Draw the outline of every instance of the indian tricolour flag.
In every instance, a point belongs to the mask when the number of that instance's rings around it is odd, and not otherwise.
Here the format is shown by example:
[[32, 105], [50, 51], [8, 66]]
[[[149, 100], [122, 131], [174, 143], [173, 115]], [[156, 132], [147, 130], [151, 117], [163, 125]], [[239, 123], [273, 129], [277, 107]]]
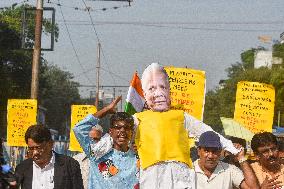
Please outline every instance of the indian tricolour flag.
[[136, 113], [137, 112], [141, 112], [143, 109], [145, 102], [144, 95], [143, 97], [143, 92], [140, 79], [139, 78], [137, 72], [133, 75], [132, 81], [131, 81], [127, 96], [124, 111], [132, 115]]

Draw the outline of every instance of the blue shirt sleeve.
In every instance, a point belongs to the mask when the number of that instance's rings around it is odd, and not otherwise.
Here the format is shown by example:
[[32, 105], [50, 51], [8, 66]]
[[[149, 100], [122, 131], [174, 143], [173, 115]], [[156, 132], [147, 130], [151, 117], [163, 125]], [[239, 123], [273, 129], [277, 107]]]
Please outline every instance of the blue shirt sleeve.
[[91, 114], [88, 114], [84, 119], [77, 123], [73, 129], [75, 135], [79, 143], [88, 157], [90, 155], [90, 151], [89, 149], [92, 142], [92, 141], [89, 136], [89, 132], [93, 126], [97, 125], [99, 121], [99, 119], [95, 117]]

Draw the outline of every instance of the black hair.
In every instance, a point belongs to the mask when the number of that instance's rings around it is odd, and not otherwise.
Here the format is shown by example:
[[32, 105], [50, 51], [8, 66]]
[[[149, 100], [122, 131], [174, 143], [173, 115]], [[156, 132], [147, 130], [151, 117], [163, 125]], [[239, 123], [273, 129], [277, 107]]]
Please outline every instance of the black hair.
[[279, 151], [282, 151], [283, 153], [284, 149], [284, 141], [283, 140], [278, 142]]
[[134, 126], [134, 121], [133, 117], [129, 114], [125, 112], [117, 112], [111, 116], [110, 121], [111, 127], [113, 126], [114, 122], [119, 121], [124, 121], [132, 126]]
[[28, 143], [28, 139], [32, 139], [35, 143], [40, 143], [52, 141], [51, 133], [49, 129], [43, 125], [31, 125], [27, 130], [25, 134], [25, 142]]
[[232, 141], [232, 143], [237, 143], [241, 145], [242, 145], [243, 149], [244, 148], [246, 154], [247, 149], [246, 146], [246, 140], [245, 139], [233, 136], [227, 136], [226, 138]]
[[276, 144], [274, 145], [278, 146], [278, 144], [276, 136], [269, 132], [261, 132], [263, 133], [258, 133], [254, 135], [251, 141], [251, 147], [254, 153], [257, 154], [258, 154], [258, 152], [257, 148], [265, 146], [269, 144]]
[[4, 146], [2, 145], [4, 145], [2, 140], [0, 137], [0, 165], [4, 165], [6, 163], [4, 157]]

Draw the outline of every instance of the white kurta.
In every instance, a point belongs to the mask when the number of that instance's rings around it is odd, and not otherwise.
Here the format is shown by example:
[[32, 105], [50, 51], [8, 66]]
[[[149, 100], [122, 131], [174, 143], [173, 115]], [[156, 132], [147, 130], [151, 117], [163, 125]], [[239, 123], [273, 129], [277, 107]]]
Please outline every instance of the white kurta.
[[[173, 161], [163, 161], [165, 162], [160, 162], [149, 167], [143, 170], [141, 167], [139, 181], [140, 185], [140, 189], [195, 189], [195, 182], [194, 173], [193, 169], [191, 169], [185, 164], [181, 162]], [[212, 128], [209, 126], [186, 113], [184, 113], [184, 125], [189, 134], [190, 137], [194, 137], [197, 141], [201, 134], [207, 131], [212, 131]], [[233, 145], [231, 141], [218, 134], [220, 137], [221, 143], [224, 149], [234, 154], [238, 153], [238, 151]], [[104, 142], [100, 141], [105, 144], [100, 147], [101, 154], [105, 150], [107, 151], [110, 146], [112, 146], [112, 140], [107, 137], [111, 136], [107, 136], [104, 140]], [[134, 116], [135, 123], [135, 127], [134, 134], [139, 124], [139, 123], [136, 117]]]
[[151, 166], [143, 170], [141, 168], [140, 173], [140, 177], [139, 181], [140, 185], [140, 189], [150, 189], [148, 188], [155, 189], [195, 189], [195, 174], [193, 170], [189, 168], [186, 164], [180, 162], [172, 161], [168, 161], [166, 162], [161, 162], [157, 164]]

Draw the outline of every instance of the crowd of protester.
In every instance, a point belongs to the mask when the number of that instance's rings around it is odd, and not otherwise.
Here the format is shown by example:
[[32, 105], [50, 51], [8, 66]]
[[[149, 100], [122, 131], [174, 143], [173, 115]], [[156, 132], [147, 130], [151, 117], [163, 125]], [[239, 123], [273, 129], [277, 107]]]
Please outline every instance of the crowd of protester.
[[[248, 159], [246, 140], [234, 137], [225, 137], [212, 130], [209, 126], [180, 110], [170, 110], [169, 80], [163, 68], [158, 64], [151, 64], [144, 72], [142, 76], [142, 86], [148, 109], [132, 116], [124, 112], [116, 112], [116, 106], [122, 97], [117, 97], [114, 101], [96, 113], [88, 115], [73, 128], [76, 137], [84, 151], [73, 158], [55, 153], [53, 149], [53, 142], [49, 129], [42, 125], [33, 125], [24, 133], [28, 151], [27, 158], [16, 167], [15, 173], [6, 178], [8, 173], [13, 173], [1, 162], [1, 181], [0, 189], [6, 187], [28, 189], [139, 189], [233, 189], [237, 188], [248, 189], [284, 189], [283, 141], [277, 140], [276, 136], [268, 132], [263, 132], [255, 134], [250, 142], [254, 158]], [[104, 128], [98, 124], [100, 119], [111, 113], [109, 131], [104, 134]], [[195, 148], [190, 148], [188, 137], [196, 138], [197, 142]]]

